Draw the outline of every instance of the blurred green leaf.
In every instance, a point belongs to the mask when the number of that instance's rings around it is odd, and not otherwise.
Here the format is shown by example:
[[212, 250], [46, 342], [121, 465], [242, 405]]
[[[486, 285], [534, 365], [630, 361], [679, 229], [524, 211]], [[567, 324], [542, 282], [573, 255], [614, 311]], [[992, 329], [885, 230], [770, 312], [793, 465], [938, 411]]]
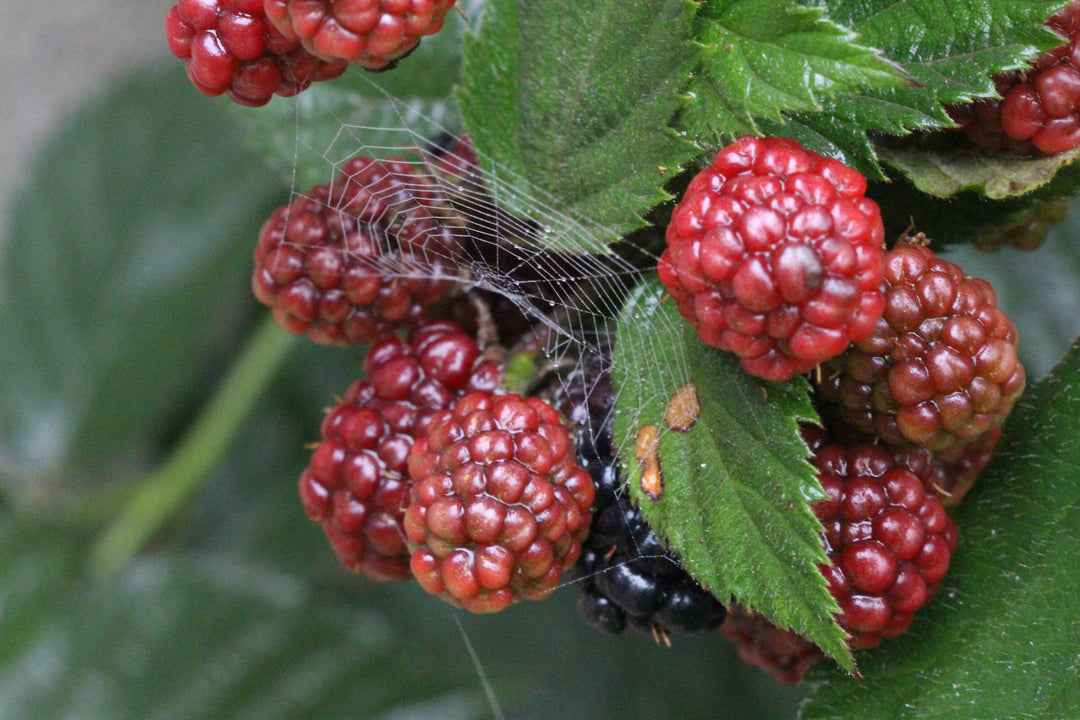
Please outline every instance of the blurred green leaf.
[[242, 149], [238, 133], [216, 102], [197, 95], [176, 63], [148, 69], [117, 83], [72, 114], [42, 152], [32, 178], [13, 208], [9, 239], [0, 258], [0, 432], [0, 467], [5, 475], [38, 481], [90, 472], [119, 461], [160, 432], [178, 409], [178, 399], [197, 385], [206, 372], [205, 361], [250, 311], [250, 255], [259, 224], [281, 192], [256, 158]]
[[882, 146], [878, 150], [882, 160], [896, 168], [912, 181], [921, 192], [937, 197], [948, 197], [963, 191], [974, 191], [994, 200], [1025, 195], [1050, 183], [1061, 169], [1073, 163], [1080, 155], [1080, 150], [1074, 150], [1049, 157], [1028, 157], [1009, 152], [982, 152], [968, 148], [953, 152], [934, 152], [918, 145], [892, 147]]
[[[844, 633], [833, 617], [838, 610], [818, 566], [828, 561], [820, 537], [821, 528], [809, 504], [824, 496], [797, 426], [799, 421], [816, 421], [803, 377], [782, 384], [759, 381], [742, 370], [736, 357], [704, 345], [656, 279], [642, 283], [631, 295], [620, 319], [613, 374], [618, 395], [614, 434], [629, 491], [648, 522], [702, 585], [722, 600], [733, 596], [743, 605], [814, 641], [847, 669], [853, 668]], [[651, 424], [657, 431], [656, 458], [663, 487], [658, 497], [643, 487], [645, 469], [652, 461], [640, 457], [639, 431]], [[668, 404], [685, 385], [691, 387], [701, 410], [689, 428], [668, 422]]]
[[7, 517], [0, 522], [0, 599], [5, 609], [0, 624], [0, 718], [47, 720], [76, 717], [87, 720], [163, 719], [238, 720], [320, 720], [345, 717], [419, 717], [448, 720], [485, 717], [487, 706], [469, 668], [448, 665], [419, 667], [397, 652], [395, 637], [385, 617], [371, 611], [316, 601], [297, 578], [234, 558], [160, 557], [141, 560], [107, 581], [86, 584], [78, 581], [76, 543], [48, 529], [16, 525]]
[[[698, 58], [689, 41], [694, 5], [686, 0], [657, 0], [629, 3], [612, 0], [578, 3], [555, 0], [498, 0], [491, 3], [479, 35], [467, 38], [463, 81], [458, 95], [465, 124], [490, 175], [489, 188], [503, 206], [551, 228], [545, 244], [565, 249], [602, 253], [606, 244], [643, 225], [642, 215], [669, 196], [661, 189], [668, 178], [696, 153], [693, 147], [667, 127], [683, 100], [680, 95]], [[568, 230], [566, 216], [586, 223], [590, 229], [579, 234]]]
[[1021, 400], [1007, 425], [1006, 440], [997, 457], [954, 515], [960, 531], [960, 543], [934, 603], [922, 613], [905, 635], [859, 657], [862, 682], [826, 671], [802, 717], [806, 720], [851, 718], [882, 719], [921, 717], [949, 720], [984, 720], [988, 718], [1069, 718], [1080, 704], [1080, 573], [1080, 405], [1080, 348], [1076, 346], [1059, 366]]
[[111, 573], [126, 564], [160, 528], [188, 504], [190, 498], [211, 476], [210, 472], [228, 451], [263, 393], [298, 340], [276, 324], [270, 314], [266, 313], [261, 325], [252, 335], [209, 400], [202, 405], [200, 414], [170, 450], [169, 454], [155, 469], [137, 480], [117, 505], [118, 509], [91, 552], [90, 563], [95, 573]]
[[885, 225], [886, 237], [891, 241], [900, 238], [905, 231], [924, 232], [937, 243], [948, 244], [964, 243], [980, 246], [1009, 244], [1010, 228], [1024, 233], [1026, 227], [1032, 231], [1025, 239], [1017, 238], [1015, 244], [1036, 248], [1040, 225], [1044, 227], [1042, 235], [1056, 223], [1060, 223], [1060, 211], [1051, 209], [1075, 195], [1080, 185], [1080, 167], [1076, 163], [1060, 168], [1051, 182], [1023, 196], [992, 200], [979, 190], [962, 191], [947, 197], [930, 196], [923, 193], [906, 178], [898, 175], [883, 183], [871, 182], [866, 193], [879, 204]]

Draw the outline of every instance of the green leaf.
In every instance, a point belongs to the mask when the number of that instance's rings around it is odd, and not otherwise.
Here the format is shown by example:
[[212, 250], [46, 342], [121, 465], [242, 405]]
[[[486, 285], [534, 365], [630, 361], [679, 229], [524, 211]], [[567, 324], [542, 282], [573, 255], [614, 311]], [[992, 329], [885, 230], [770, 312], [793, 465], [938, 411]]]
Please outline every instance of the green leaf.
[[1061, 169], [1072, 164], [1080, 155], [1080, 148], [1049, 157], [1025, 157], [1007, 151], [995, 152], [967, 149], [939, 152], [916, 145], [887, 146], [879, 145], [879, 154], [883, 161], [901, 171], [921, 192], [938, 197], [948, 197], [963, 191], [974, 191], [996, 200], [1025, 195], [1048, 184]]
[[[849, 671], [854, 667], [843, 633], [833, 618], [838, 609], [817, 566], [828, 561], [820, 537], [821, 528], [809, 505], [824, 496], [798, 429], [798, 421], [817, 421], [804, 379], [778, 384], [762, 382], [743, 372], [735, 357], [704, 345], [656, 279], [640, 284], [628, 300], [619, 323], [613, 375], [618, 393], [615, 436], [629, 491], [647, 520], [701, 584], [721, 599], [732, 595], [742, 604], [814, 641]], [[688, 383], [694, 388], [701, 408], [696, 420], [685, 431], [665, 420], [669, 400]], [[658, 430], [656, 450], [663, 487], [657, 498], [650, 494], [650, 481], [643, 471], [650, 463], [638, 435], [649, 424]]]
[[807, 720], [857, 717], [871, 719], [925, 717], [946, 720], [983, 720], [987, 718], [1071, 718], [1080, 704], [1080, 655], [1080, 572], [1080, 409], [1080, 346], [1075, 346], [1056, 369], [1022, 399], [1006, 427], [1006, 442], [955, 515], [961, 538], [951, 568], [932, 605], [923, 611], [907, 634], [859, 657], [864, 681], [857, 682], [826, 671], [802, 717]]
[[0, 620], [0, 716], [7, 718], [118, 720], [154, 718], [325, 720], [347, 717], [419, 717], [458, 720], [484, 717], [488, 709], [469, 667], [415, 665], [396, 653], [397, 639], [386, 618], [377, 613], [317, 601], [297, 578], [232, 559], [145, 558], [106, 582], [82, 584], [73, 570], [77, 563], [76, 541], [45, 528], [16, 525], [6, 518], [0, 524], [0, 595], [5, 611]]
[[953, 124], [943, 106], [994, 95], [992, 75], [1019, 68], [1040, 53], [1062, 42], [1042, 24], [1062, 4], [1061, 0], [885, 0], [829, 0], [830, 19], [855, 31], [860, 43], [879, 49], [887, 58], [903, 67], [915, 81], [903, 86], [887, 88], [866, 87], [857, 92], [840, 92], [823, 100], [821, 113], [801, 111], [788, 114], [785, 125], [769, 129], [807, 142], [811, 148], [826, 155], [841, 158], [870, 177], [882, 178], [875, 152], [866, 135], [875, 131], [904, 136], [914, 130], [948, 127]]
[[1063, 220], [1062, 211], [1068, 205], [1067, 198], [1075, 195], [1080, 176], [1080, 168], [1075, 165], [1064, 167], [1050, 183], [1026, 195], [997, 200], [992, 200], [978, 190], [961, 191], [946, 198], [930, 196], [922, 192], [902, 176], [896, 175], [887, 183], [870, 183], [866, 194], [877, 202], [882, 212], [887, 238], [897, 239], [907, 232], [924, 232], [934, 243], [934, 247], [964, 243], [987, 249], [1004, 246], [1037, 247], [1041, 238], [1054, 226]]
[[490, 4], [480, 35], [467, 38], [463, 82], [458, 94], [462, 115], [490, 177], [489, 186], [501, 205], [551, 228], [541, 242], [564, 249], [603, 252], [607, 243], [643, 225], [642, 214], [669, 197], [661, 187], [696, 150], [667, 127], [682, 102], [681, 95], [697, 57], [689, 39], [695, 5], [687, 0], [659, 0], [631, 3], [608, 0], [570, 4], [561, 0], [498, 0]]
[[854, 33], [827, 20], [825, 7], [805, 7], [786, 3], [781, 6], [774, 0], [707, 0], [702, 7], [697, 25], [697, 37], [704, 46], [704, 64], [689, 88], [694, 98], [681, 119], [691, 135], [708, 144], [719, 145], [737, 135], [761, 132], [757, 119], [781, 120], [783, 112], [821, 110], [821, 98], [842, 91], [853, 92], [865, 87], [889, 88], [907, 84], [908, 77], [874, 50], [856, 43]]
[[452, 91], [461, 74], [461, 47], [466, 24], [461, 15], [474, 22], [479, 20], [487, 0], [460, 0], [461, 13], [450, 12], [440, 32], [422, 39], [418, 47], [389, 72], [373, 74], [354, 66], [336, 80], [312, 84], [308, 89], [292, 98], [275, 97], [266, 107], [246, 108], [230, 103], [228, 109], [248, 127], [248, 143], [260, 154], [299, 192], [332, 180], [339, 164], [356, 155], [397, 156], [416, 158], [415, 147], [444, 131], [459, 134], [462, 129]]
[[205, 359], [251, 311], [250, 255], [259, 225], [283, 191], [242, 148], [239, 134], [217, 104], [196, 94], [177, 63], [128, 77], [72, 114], [42, 152], [29, 182], [13, 207], [9, 238], [0, 261], [0, 433], [0, 465], [5, 475], [41, 481], [91, 472], [154, 440], [174, 418], [179, 398], [192, 390], [206, 372]]

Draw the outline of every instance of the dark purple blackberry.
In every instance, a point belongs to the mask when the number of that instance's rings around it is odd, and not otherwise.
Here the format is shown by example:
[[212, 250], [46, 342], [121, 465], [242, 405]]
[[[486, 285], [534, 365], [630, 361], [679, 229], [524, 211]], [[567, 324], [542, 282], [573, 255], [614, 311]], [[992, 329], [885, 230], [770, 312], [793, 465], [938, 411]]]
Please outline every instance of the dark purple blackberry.
[[585, 362], [566, 377], [554, 393], [557, 406], [577, 427], [579, 462], [590, 472], [596, 487], [593, 522], [574, 570], [583, 593], [578, 602], [578, 611], [585, 620], [603, 632], [617, 634], [628, 629], [666, 641], [668, 634], [702, 633], [716, 629], [725, 618], [725, 607], [684, 570], [674, 555], [667, 551], [622, 487], [612, 442], [611, 412], [614, 396], [610, 375], [601, 371], [598, 362]]

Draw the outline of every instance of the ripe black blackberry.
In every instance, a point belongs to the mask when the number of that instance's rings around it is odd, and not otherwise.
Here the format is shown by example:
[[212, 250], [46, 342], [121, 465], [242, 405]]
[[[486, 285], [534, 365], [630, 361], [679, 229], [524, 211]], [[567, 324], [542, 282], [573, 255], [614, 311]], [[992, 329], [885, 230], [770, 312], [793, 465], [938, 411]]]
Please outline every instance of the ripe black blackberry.
[[725, 618], [725, 606], [695, 581], [664, 546], [621, 487], [612, 440], [611, 412], [614, 398], [610, 375], [601, 371], [598, 357], [596, 362], [583, 364], [562, 380], [554, 394], [557, 406], [577, 427], [579, 461], [592, 475], [596, 488], [592, 526], [575, 567], [575, 575], [583, 592], [578, 602], [578, 611], [588, 623], [606, 633], [617, 634], [627, 629], [665, 640], [669, 634], [701, 633], [716, 629]]

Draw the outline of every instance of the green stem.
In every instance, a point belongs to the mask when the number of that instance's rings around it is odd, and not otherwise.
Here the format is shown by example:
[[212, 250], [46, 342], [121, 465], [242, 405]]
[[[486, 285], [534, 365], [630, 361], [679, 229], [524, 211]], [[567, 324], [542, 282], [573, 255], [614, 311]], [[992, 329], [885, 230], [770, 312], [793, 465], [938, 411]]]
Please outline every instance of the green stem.
[[182, 507], [205, 480], [241, 430], [259, 398], [293, 346], [295, 338], [279, 328], [269, 316], [256, 330], [203, 411], [167, 459], [137, 485], [122, 508], [91, 550], [90, 567], [95, 574], [108, 575], [122, 568], [159, 529]]

